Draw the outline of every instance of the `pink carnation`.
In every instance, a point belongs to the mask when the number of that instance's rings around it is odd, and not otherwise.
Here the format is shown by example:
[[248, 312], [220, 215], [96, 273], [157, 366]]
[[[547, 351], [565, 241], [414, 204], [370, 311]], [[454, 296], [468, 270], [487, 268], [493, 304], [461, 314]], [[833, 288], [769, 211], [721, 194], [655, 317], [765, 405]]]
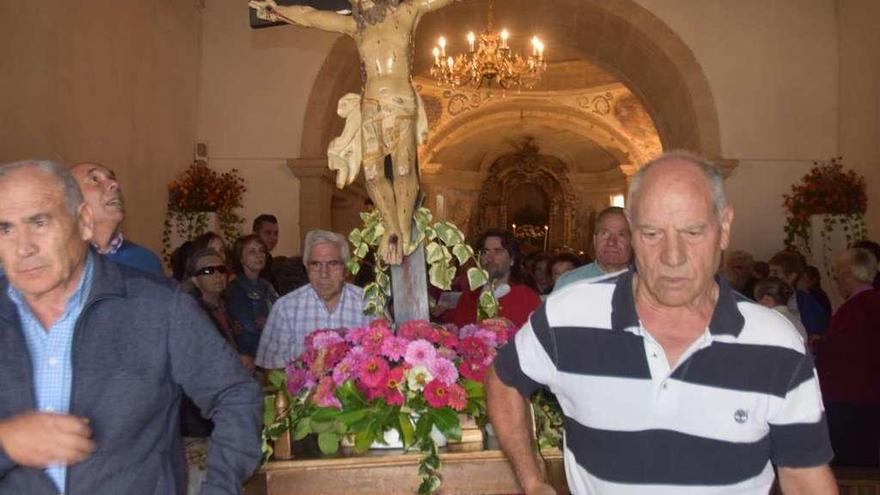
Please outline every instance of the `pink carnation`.
[[464, 388], [457, 384], [453, 384], [449, 386], [448, 393], [448, 405], [457, 411], [463, 411], [467, 406], [467, 394]]
[[428, 365], [429, 372], [434, 376], [434, 379], [439, 381], [448, 386], [452, 385], [457, 381], [459, 374], [453, 363], [447, 359], [437, 358]]
[[358, 368], [358, 380], [365, 386], [369, 388], [377, 388], [385, 385], [385, 380], [389, 371], [389, 367], [386, 361], [380, 357], [376, 356], [372, 356], [361, 362]]
[[482, 382], [485, 378], [486, 373], [489, 367], [481, 361], [473, 361], [465, 360], [459, 365], [458, 369], [462, 377], [479, 382]]
[[436, 350], [431, 343], [422, 339], [412, 341], [408, 345], [404, 356], [405, 362], [411, 366], [423, 365], [427, 367], [436, 357]]
[[370, 326], [362, 336], [360, 343], [369, 354], [378, 354], [381, 350], [386, 339], [392, 336], [390, 330], [381, 326]]
[[313, 388], [316, 384], [315, 376], [307, 369], [299, 368], [288, 366], [286, 370], [287, 378], [287, 387], [290, 394], [297, 395], [301, 390]]
[[315, 404], [321, 407], [333, 407], [339, 409], [343, 408], [340, 402], [335, 396], [335, 384], [330, 376], [325, 376], [319, 381], [313, 400]]
[[381, 349], [381, 354], [386, 357], [394, 361], [398, 361], [402, 358], [406, 351], [409, 341], [403, 337], [391, 336], [383, 342]]
[[431, 408], [441, 408], [448, 405], [449, 395], [447, 386], [438, 380], [434, 380], [429, 383], [426, 386], [423, 393], [426, 401]]
[[309, 334], [306, 338], [306, 347], [321, 350], [326, 348], [331, 345], [342, 342], [344, 342], [344, 340], [337, 331], [331, 330], [318, 330]]
[[337, 386], [340, 385], [347, 380], [353, 377], [354, 373], [358, 366], [359, 362], [350, 355], [348, 355], [337, 364], [333, 371], [332, 376], [334, 382]]
[[436, 344], [437, 337], [436, 332], [432, 324], [425, 320], [411, 320], [401, 324], [398, 330], [398, 334], [410, 340], [424, 339]]
[[347, 331], [345, 335], [345, 340], [353, 345], [358, 345], [366, 332], [368, 328], [364, 327], [354, 328]]
[[474, 336], [470, 336], [461, 340], [458, 349], [459, 354], [463, 356], [466, 360], [483, 362], [489, 354], [489, 349], [483, 341]]

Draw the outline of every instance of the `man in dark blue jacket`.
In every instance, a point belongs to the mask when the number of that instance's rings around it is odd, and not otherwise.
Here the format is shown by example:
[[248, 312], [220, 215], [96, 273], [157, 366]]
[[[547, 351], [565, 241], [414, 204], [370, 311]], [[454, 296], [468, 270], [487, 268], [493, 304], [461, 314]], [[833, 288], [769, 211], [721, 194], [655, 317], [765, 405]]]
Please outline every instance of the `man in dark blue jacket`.
[[772, 257], [768, 262], [770, 270], [770, 275], [779, 278], [788, 284], [794, 292], [787, 306], [793, 313], [799, 316], [806, 330], [809, 335], [821, 335], [825, 333], [828, 327], [831, 315], [829, 310], [825, 309], [818, 300], [805, 291], [798, 289], [798, 282], [804, 271], [806, 266], [801, 255], [792, 251], [781, 251]]
[[182, 495], [186, 490], [178, 414], [181, 392], [185, 392], [215, 424], [201, 494], [240, 494], [243, 481], [255, 470], [260, 458], [259, 430], [260, 390], [241, 367], [236, 356], [189, 297], [170, 288], [161, 278], [110, 262], [87, 246], [93, 231], [92, 213], [71, 175], [57, 163], [29, 161], [0, 166], [0, 257], [7, 275], [0, 283], [0, 442], [0, 494], [61, 494]]

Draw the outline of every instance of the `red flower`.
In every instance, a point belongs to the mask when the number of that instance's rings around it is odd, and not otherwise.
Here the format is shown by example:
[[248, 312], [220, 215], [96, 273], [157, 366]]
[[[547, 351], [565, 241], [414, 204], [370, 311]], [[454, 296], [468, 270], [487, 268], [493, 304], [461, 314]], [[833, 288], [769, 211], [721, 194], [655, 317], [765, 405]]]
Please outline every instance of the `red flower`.
[[363, 361], [358, 368], [358, 379], [365, 387], [372, 388], [382, 387], [384, 384], [389, 371], [389, 367], [386, 361], [380, 357], [376, 356], [371, 356]]
[[458, 367], [460, 375], [465, 378], [473, 380], [481, 383], [485, 378], [486, 373], [488, 369], [487, 365], [483, 364], [483, 361], [464, 360]]
[[429, 406], [433, 408], [441, 408], [447, 406], [449, 402], [449, 391], [447, 387], [438, 380], [433, 380], [426, 385], [424, 391], [423, 391], [425, 399]]
[[454, 384], [449, 387], [448, 393], [449, 401], [448, 399], [449, 406], [457, 411], [461, 411], [465, 409], [467, 405], [467, 394], [463, 387], [457, 384]]

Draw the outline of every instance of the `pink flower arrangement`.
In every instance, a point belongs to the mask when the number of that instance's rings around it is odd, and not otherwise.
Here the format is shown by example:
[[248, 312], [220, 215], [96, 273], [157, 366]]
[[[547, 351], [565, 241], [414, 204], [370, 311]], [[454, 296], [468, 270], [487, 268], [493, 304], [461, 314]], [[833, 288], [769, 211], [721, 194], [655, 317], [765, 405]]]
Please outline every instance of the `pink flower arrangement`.
[[495, 356], [497, 347], [507, 342], [515, 329], [509, 321], [501, 319], [484, 320], [481, 324], [463, 326], [460, 332], [454, 327], [437, 326], [426, 321], [410, 321], [398, 326], [396, 333], [386, 319], [377, 319], [367, 327], [344, 330], [316, 330], [305, 338], [306, 351], [287, 367], [287, 389], [293, 395], [303, 394], [307, 401], [320, 407], [344, 408], [335, 391], [350, 381], [367, 401], [381, 400], [392, 406], [408, 405], [414, 410], [425, 406], [436, 409], [448, 407], [460, 413], [468, 407], [468, 396], [463, 380], [482, 381]]

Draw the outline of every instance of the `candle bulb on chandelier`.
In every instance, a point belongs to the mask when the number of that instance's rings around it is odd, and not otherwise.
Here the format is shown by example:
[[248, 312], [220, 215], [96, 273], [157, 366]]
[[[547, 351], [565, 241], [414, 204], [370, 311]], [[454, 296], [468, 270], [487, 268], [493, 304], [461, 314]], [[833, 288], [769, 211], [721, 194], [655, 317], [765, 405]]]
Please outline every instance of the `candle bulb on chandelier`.
[[453, 58], [451, 56], [447, 58], [447, 65], [450, 71], [452, 71], [454, 64]]
[[538, 58], [542, 60], [544, 57], [544, 45], [542, 42], [538, 41], [537, 48], [538, 54], [537, 52]]
[[469, 32], [467, 35], [467, 39], [469, 46], [469, 48], [470, 52], [473, 52], [475, 48], [475, 36], [473, 32]]
[[537, 37], [538, 36], [534, 36], [531, 41], [532, 46], [533, 50], [533, 56], [537, 56], [538, 54], [538, 47], [539, 41]]
[[434, 64], [439, 66], [440, 62], [440, 52], [439, 48], [435, 47], [434, 47], [432, 51], [432, 52], [434, 59]]
[[444, 57], [446, 56], [446, 52], [445, 50], [446, 46], [446, 42], [445, 38], [441, 36], [438, 40], [438, 44], [440, 49], [440, 55]]
[[501, 42], [501, 47], [503, 48], [507, 48], [507, 41], [509, 37], [509, 32], [505, 29], [503, 29], [500, 34]]

